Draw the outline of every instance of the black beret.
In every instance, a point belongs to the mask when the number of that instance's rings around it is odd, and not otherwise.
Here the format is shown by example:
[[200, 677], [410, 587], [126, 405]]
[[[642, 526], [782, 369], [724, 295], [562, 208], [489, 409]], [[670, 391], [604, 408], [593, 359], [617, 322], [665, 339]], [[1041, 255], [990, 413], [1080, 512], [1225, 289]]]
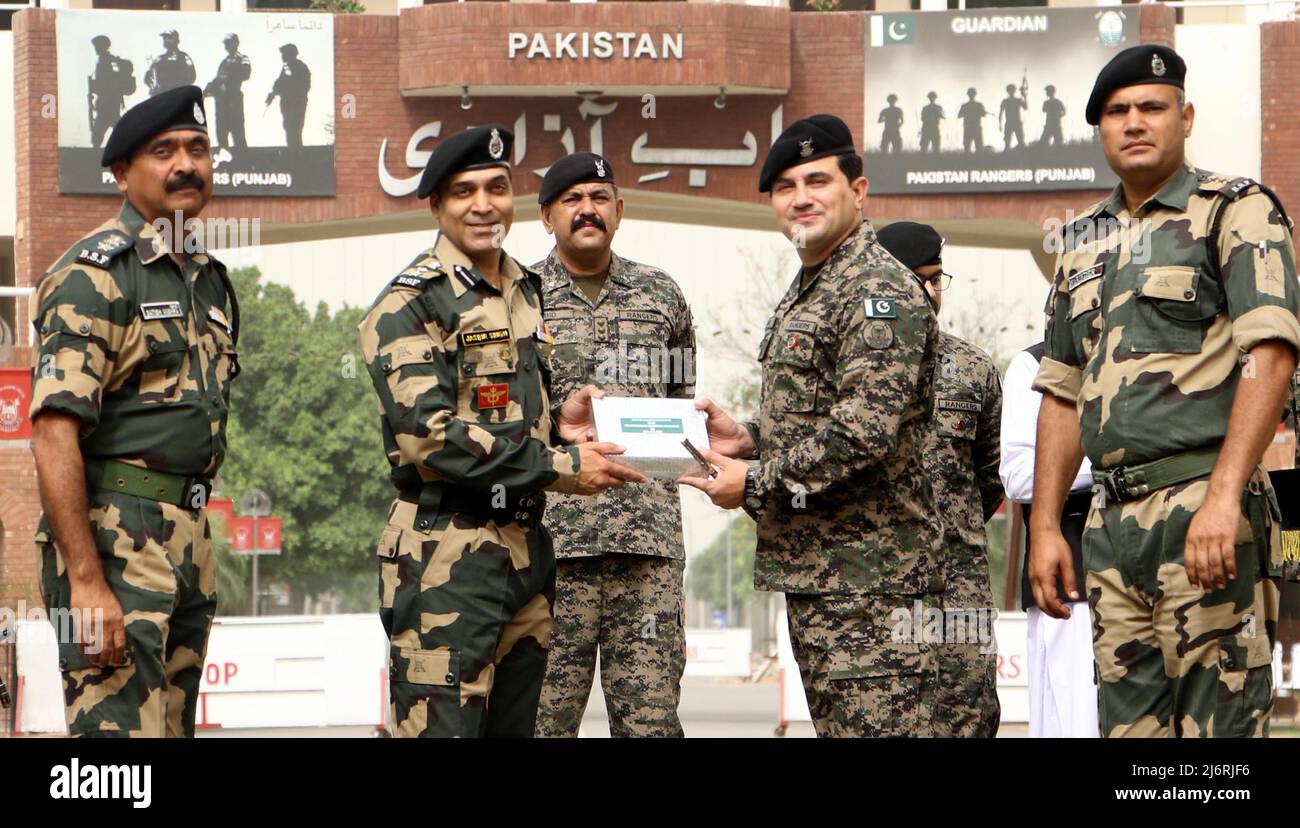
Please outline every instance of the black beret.
[[1144, 44], [1125, 49], [1114, 56], [1099, 72], [1085, 110], [1087, 123], [1094, 126], [1099, 125], [1102, 109], [1111, 93], [1118, 89], [1136, 85], [1151, 84], [1167, 84], [1183, 89], [1187, 66], [1182, 58], [1171, 48], [1162, 45]]
[[541, 184], [538, 196], [538, 204], [547, 205], [570, 187], [578, 183], [594, 182], [615, 183], [614, 173], [611, 164], [603, 157], [595, 153], [584, 152], [570, 154], [562, 158], [549, 168]]
[[197, 86], [187, 85], [171, 89], [146, 99], [127, 110], [115, 124], [101, 156], [101, 165], [107, 167], [116, 161], [129, 159], [140, 146], [157, 134], [173, 130], [190, 130], [207, 133], [202, 91]]
[[508, 159], [513, 145], [513, 132], [501, 125], [491, 124], [470, 128], [450, 136], [436, 147], [428, 160], [417, 190], [418, 198], [428, 198], [447, 177], [463, 171], [498, 166], [510, 168]]
[[898, 221], [890, 224], [877, 232], [878, 242], [902, 264], [913, 271], [925, 266], [939, 263], [944, 240], [934, 228], [928, 225], [907, 221]]
[[793, 166], [830, 156], [856, 152], [851, 131], [843, 121], [834, 115], [818, 114], [797, 121], [783, 131], [773, 144], [761, 169], [758, 188], [760, 192], [769, 192], [773, 180], [783, 171]]

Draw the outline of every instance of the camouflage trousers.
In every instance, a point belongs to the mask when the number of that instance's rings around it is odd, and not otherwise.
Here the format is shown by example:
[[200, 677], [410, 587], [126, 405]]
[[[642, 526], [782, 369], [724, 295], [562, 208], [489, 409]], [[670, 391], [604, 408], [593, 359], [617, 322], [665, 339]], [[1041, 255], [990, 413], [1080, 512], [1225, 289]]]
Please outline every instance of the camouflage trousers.
[[109, 587], [122, 606], [127, 644], [124, 662], [106, 667], [93, 666], [71, 637], [67, 617], [71, 588], [62, 554], [54, 543], [43, 515], [36, 539], [42, 550], [41, 591], [58, 636], [67, 725], [71, 736], [156, 737], [193, 737], [200, 684], [208, 639], [217, 604], [216, 571], [207, 513], [118, 493], [90, 492], [90, 527]]
[[1000, 721], [1000, 707], [996, 684], [997, 659], [993, 625], [995, 617], [986, 548], [947, 537], [944, 546], [945, 580], [943, 642], [935, 648], [940, 678], [934, 714], [934, 736], [950, 738], [991, 738], [996, 735]]
[[538, 737], [576, 737], [587, 704], [599, 651], [601, 681], [612, 737], [680, 737], [684, 735], [677, 711], [685, 662], [683, 578], [685, 561], [641, 555], [610, 555], [559, 560], [557, 570], [555, 627], [537, 724]]
[[1243, 495], [1235, 550], [1237, 577], [1221, 589], [1206, 590], [1191, 586], [1184, 567], [1184, 542], [1190, 521], [1203, 502], [1208, 486], [1207, 478], [1162, 489], [1134, 501], [1108, 504], [1091, 510], [1084, 535], [1084, 555], [1098, 680], [1100, 729], [1104, 737], [1224, 737], [1267, 736], [1273, 697], [1271, 655], [1278, 628], [1279, 590], [1269, 559], [1278, 532], [1270, 511], [1270, 492], [1264, 472], [1256, 471]]
[[544, 529], [456, 514], [439, 530], [417, 517], [417, 505], [399, 500], [394, 502], [378, 547], [381, 621], [390, 640], [390, 698], [392, 731], [399, 737], [532, 737], [552, 624], [555, 560], [549, 534]]
[[911, 616], [914, 607], [937, 608], [942, 604], [938, 594], [835, 594], [813, 595], [786, 593], [786, 605], [791, 642], [818, 737], [931, 737], [939, 669], [934, 650], [922, 637], [899, 629], [900, 613]]

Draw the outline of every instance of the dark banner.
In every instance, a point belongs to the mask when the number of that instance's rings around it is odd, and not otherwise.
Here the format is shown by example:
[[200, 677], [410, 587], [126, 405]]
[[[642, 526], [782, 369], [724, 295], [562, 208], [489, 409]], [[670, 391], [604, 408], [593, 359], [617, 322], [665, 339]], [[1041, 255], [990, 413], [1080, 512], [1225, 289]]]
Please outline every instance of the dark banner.
[[59, 184], [62, 193], [117, 193], [111, 173], [99, 165], [102, 148], [122, 112], [152, 95], [181, 85], [196, 84], [205, 91], [204, 117], [213, 145], [215, 194], [231, 196], [321, 196], [335, 193], [333, 16], [326, 14], [281, 14], [162, 13], [62, 10], [57, 17], [59, 151]]
[[1085, 123], [1084, 110], [1097, 72], [1116, 52], [1139, 42], [1139, 21], [1136, 9], [1097, 7], [869, 14], [866, 41], [866, 164], [873, 194], [907, 194], [1110, 188], [1118, 182], [1104, 160], [1094, 127]]

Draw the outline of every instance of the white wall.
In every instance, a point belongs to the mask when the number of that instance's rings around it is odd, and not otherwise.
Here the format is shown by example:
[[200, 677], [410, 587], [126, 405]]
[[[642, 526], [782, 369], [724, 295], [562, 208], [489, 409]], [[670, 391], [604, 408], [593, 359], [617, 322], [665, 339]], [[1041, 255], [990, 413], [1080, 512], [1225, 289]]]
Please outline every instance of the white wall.
[[1198, 167], [1226, 174], [1260, 177], [1262, 164], [1260, 65], [1260, 28], [1256, 25], [1242, 24], [1180, 25], [1176, 33], [1176, 49], [1188, 64], [1186, 87], [1188, 100], [1196, 109], [1193, 133], [1188, 145], [1188, 159]]

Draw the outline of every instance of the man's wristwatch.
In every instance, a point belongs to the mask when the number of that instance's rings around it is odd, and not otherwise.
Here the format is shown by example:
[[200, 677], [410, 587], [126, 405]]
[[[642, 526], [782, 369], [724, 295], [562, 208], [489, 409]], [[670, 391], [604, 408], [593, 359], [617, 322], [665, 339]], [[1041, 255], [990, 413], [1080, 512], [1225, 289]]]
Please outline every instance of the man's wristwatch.
[[746, 473], [743, 491], [743, 502], [746, 510], [753, 512], [760, 511], [764, 503], [757, 493], [756, 480], [757, 470], [754, 468], [749, 468]]

